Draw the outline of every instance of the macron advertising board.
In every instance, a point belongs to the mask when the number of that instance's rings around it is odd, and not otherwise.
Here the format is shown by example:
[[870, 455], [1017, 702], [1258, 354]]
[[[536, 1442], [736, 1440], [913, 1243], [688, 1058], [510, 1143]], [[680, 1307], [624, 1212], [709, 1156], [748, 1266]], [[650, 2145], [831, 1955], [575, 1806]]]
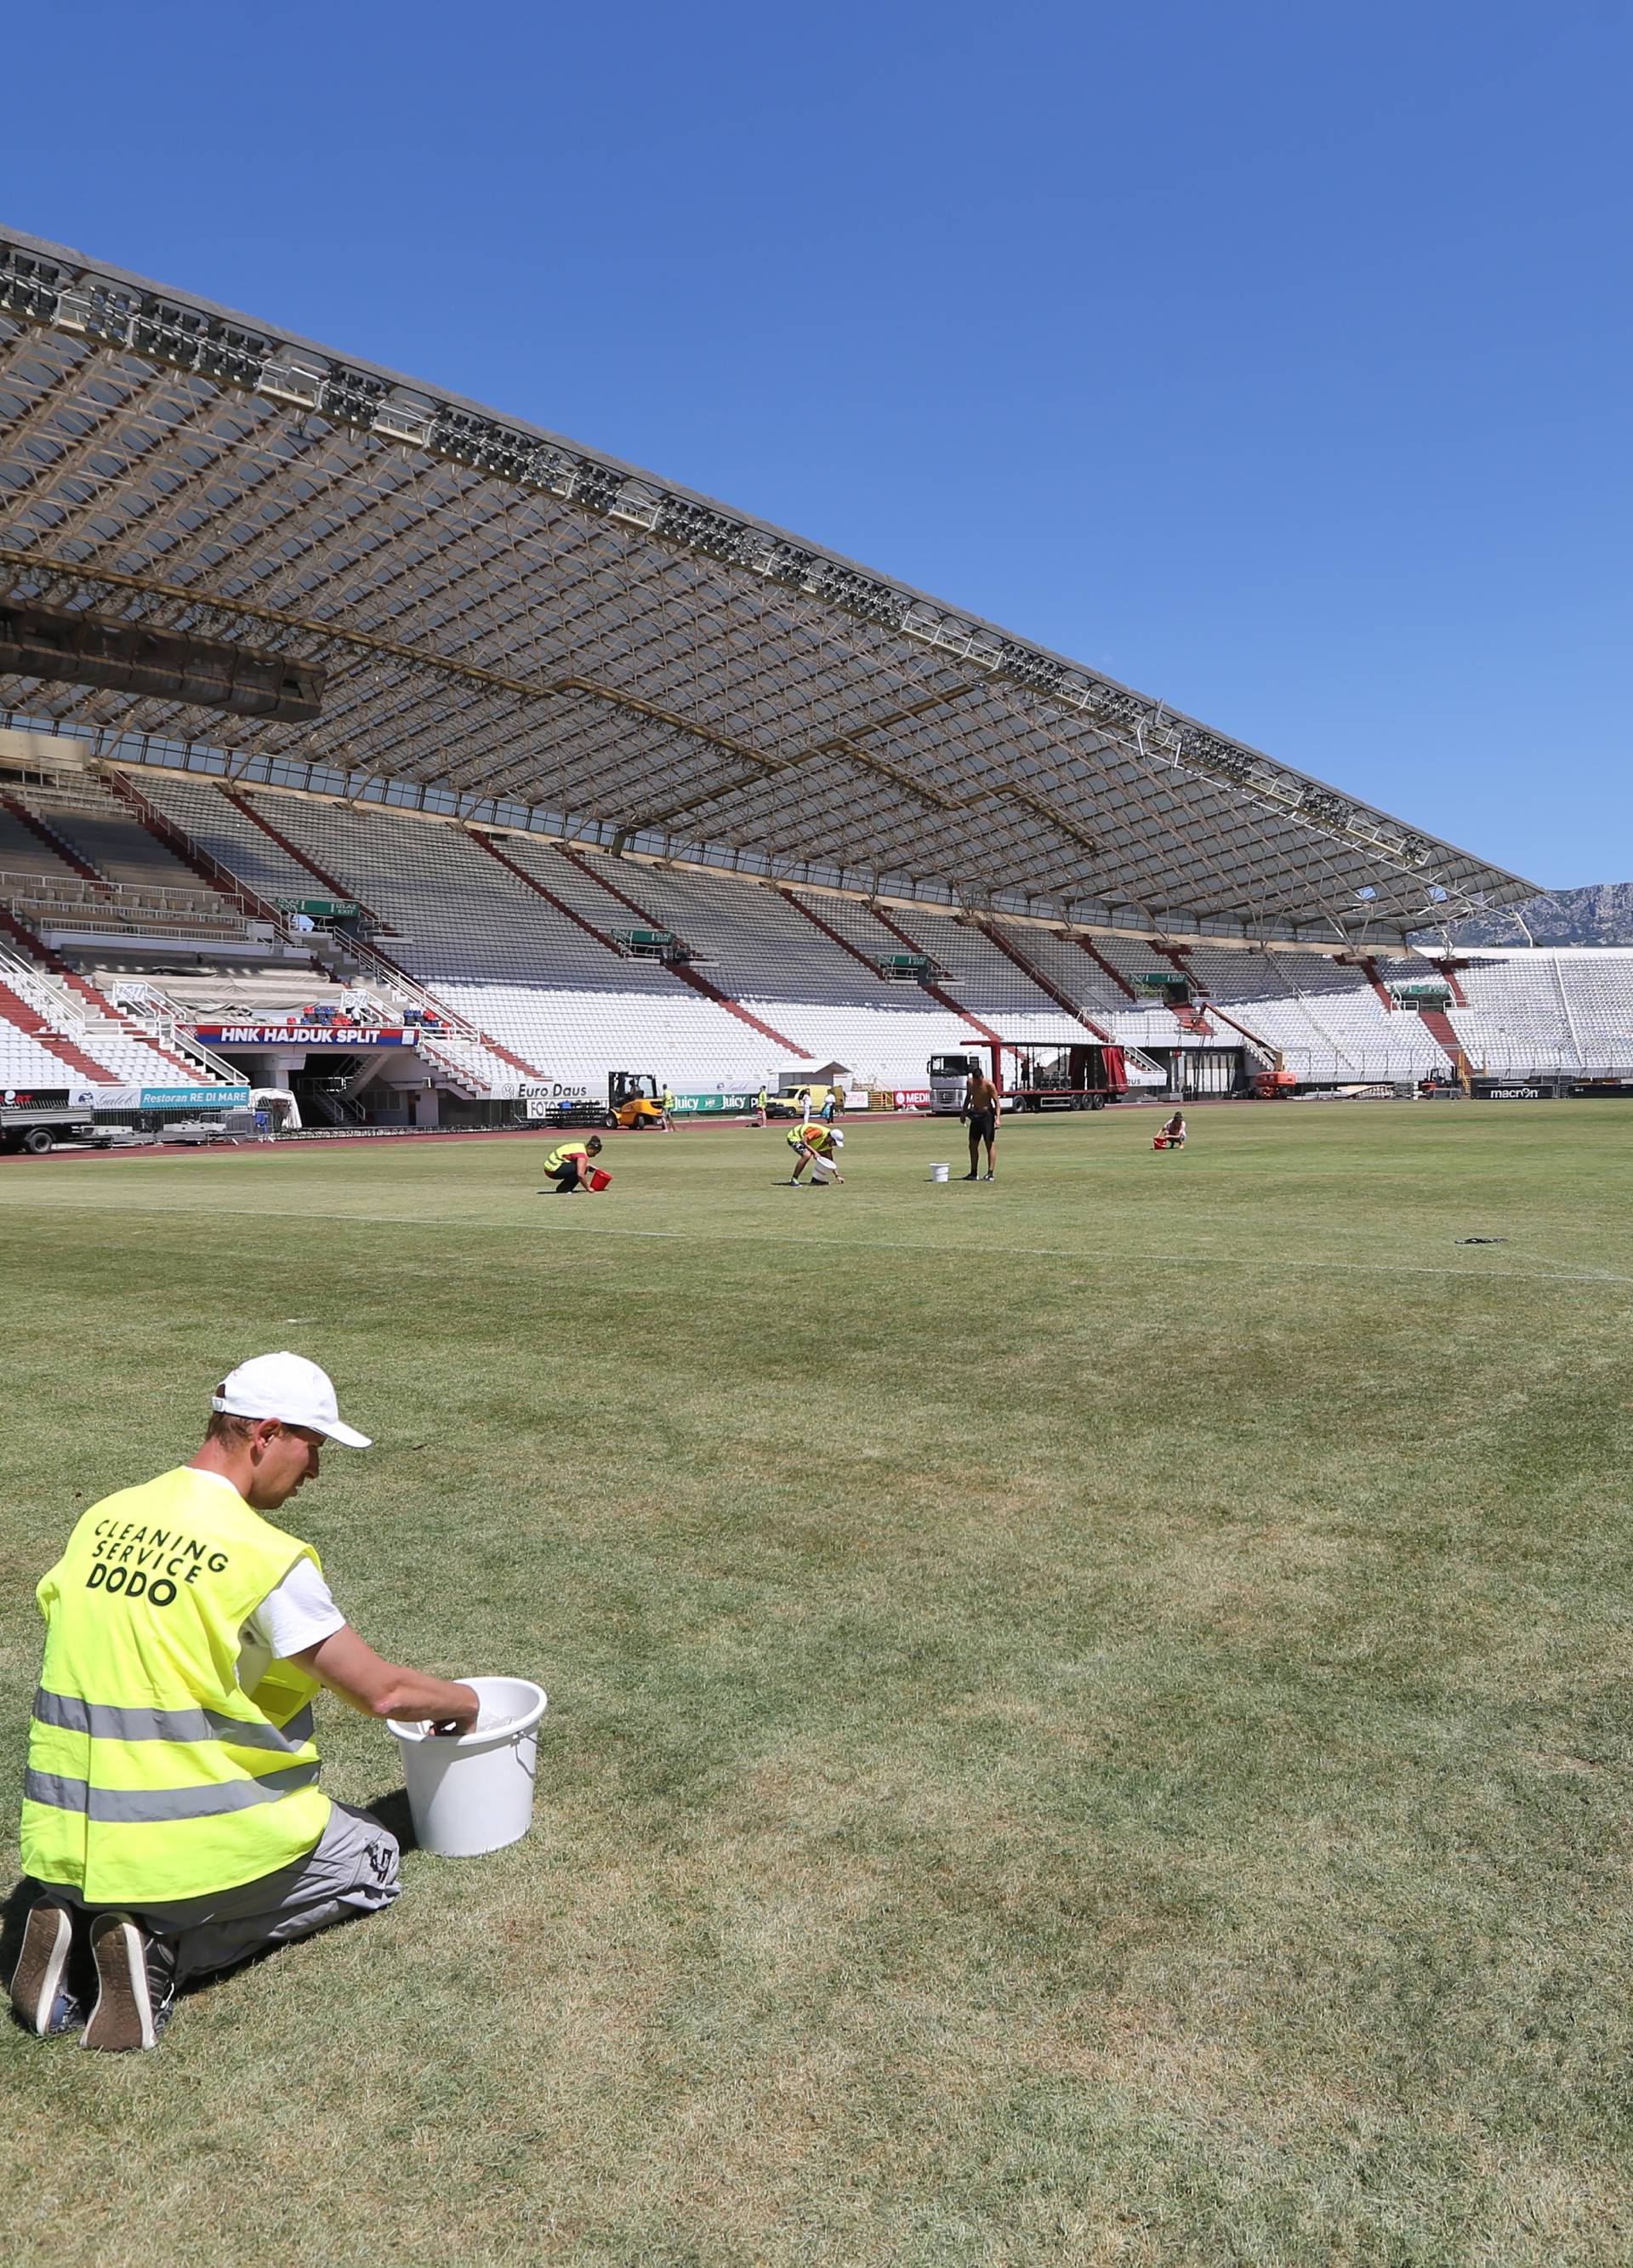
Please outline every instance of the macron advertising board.
[[378, 1027], [343, 1024], [296, 1024], [287, 1022], [270, 1024], [199, 1023], [191, 1027], [197, 1041], [213, 1047], [267, 1047], [329, 1048], [353, 1050], [418, 1047], [420, 1033], [416, 1027]]

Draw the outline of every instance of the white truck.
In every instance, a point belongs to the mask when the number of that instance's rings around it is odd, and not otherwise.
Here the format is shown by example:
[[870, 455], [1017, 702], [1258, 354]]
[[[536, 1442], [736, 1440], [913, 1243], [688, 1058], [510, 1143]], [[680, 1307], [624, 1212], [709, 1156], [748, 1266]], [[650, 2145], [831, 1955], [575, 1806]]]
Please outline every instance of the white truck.
[[96, 1127], [89, 1107], [60, 1101], [21, 1095], [12, 1090], [0, 1104], [0, 1153], [46, 1154], [59, 1143], [102, 1141], [106, 1131]]

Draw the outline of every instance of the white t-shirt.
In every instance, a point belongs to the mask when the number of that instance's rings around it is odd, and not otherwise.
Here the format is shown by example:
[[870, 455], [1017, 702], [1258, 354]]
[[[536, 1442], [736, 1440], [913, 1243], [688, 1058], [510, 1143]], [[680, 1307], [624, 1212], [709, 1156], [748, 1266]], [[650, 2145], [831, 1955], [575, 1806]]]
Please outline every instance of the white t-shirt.
[[[339, 1609], [322, 1575], [311, 1559], [302, 1557], [241, 1625], [239, 1681], [242, 1690], [253, 1691], [274, 1660], [284, 1660], [321, 1641], [345, 1625], [346, 1618]], [[230, 1490], [232, 1486], [224, 1475], [204, 1473], [200, 1476], [218, 1481]]]
[[320, 1572], [310, 1558], [301, 1557], [241, 1626], [239, 1676], [242, 1690], [254, 1690], [273, 1660], [284, 1660], [318, 1643], [344, 1626], [346, 1618], [339, 1609]]

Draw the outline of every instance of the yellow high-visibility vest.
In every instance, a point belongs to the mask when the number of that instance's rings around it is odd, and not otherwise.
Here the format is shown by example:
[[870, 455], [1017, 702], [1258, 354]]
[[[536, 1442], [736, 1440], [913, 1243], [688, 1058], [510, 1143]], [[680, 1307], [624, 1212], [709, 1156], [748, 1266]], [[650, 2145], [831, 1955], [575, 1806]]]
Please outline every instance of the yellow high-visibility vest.
[[73, 1888], [87, 1904], [140, 1906], [204, 1895], [259, 1879], [313, 1850], [328, 1822], [330, 1800], [320, 1790], [311, 1705], [319, 1684], [289, 1663], [275, 1661], [249, 1694], [236, 1681], [242, 1624], [303, 1556], [318, 1561], [310, 1547], [266, 1521], [218, 1478], [184, 1467], [98, 1502], [85, 1513], [35, 1594], [48, 1624], [44, 1660], [30, 1733], [20, 1832], [23, 1868], [37, 1880]]
[[577, 1156], [585, 1158], [589, 1155], [586, 1145], [581, 1142], [558, 1144], [545, 1158], [542, 1169], [548, 1174], [557, 1173], [570, 1157]]
[[797, 1150], [804, 1148], [825, 1156], [831, 1155], [835, 1147], [831, 1129], [815, 1123], [807, 1123], [790, 1131], [786, 1138], [790, 1145]]

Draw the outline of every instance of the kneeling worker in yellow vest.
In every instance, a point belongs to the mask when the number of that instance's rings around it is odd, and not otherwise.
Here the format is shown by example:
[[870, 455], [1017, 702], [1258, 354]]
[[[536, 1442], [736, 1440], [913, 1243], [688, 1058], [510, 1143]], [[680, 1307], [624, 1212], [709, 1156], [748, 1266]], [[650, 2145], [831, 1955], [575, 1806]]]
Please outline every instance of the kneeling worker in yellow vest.
[[600, 1155], [603, 1146], [600, 1135], [591, 1134], [586, 1141], [565, 1141], [555, 1146], [545, 1157], [542, 1167], [554, 1186], [553, 1194], [572, 1194], [581, 1189], [590, 1189], [593, 1160]]
[[813, 1187], [823, 1187], [830, 1181], [842, 1183], [844, 1176], [838, 1171], [837, 1154], [843, 1148], [844, 1132], [811, 1120], [788, 1133], [787, 1141], [796, 1154], [790, 1185], [798, 1185], [807, 1165], [812, 1169]]
[[344, 1620], [310, 1547], [266, 1519], [316, 1474], [324, 1441], [367, 1449], [369, 1439], [340, 1421], [332, 1381], [315, 1363], [285, 1351], [246, 1361], [217, 1389], [206, 1439], [190, 1463], [92, 1506], [36, 1592], [48, 1629], [30, 1735], [20, 1835], [23, 1866], [40, 1890], [28, 1913], [10, 1996], [25, 2027], [46, 2038], [81, 2029], [83, 2047], [122, 2051], [154, 2045], [180, 1984], [257, 1952], [390, 1904], [399, 1894], [397, 1842], [370, 1814], [335, 1803], [320, 1791], [311, 1703], [323, 1686], [361, 1712], [468, 1730], [479, 1712], [474, 1689], [382, 1660]]

